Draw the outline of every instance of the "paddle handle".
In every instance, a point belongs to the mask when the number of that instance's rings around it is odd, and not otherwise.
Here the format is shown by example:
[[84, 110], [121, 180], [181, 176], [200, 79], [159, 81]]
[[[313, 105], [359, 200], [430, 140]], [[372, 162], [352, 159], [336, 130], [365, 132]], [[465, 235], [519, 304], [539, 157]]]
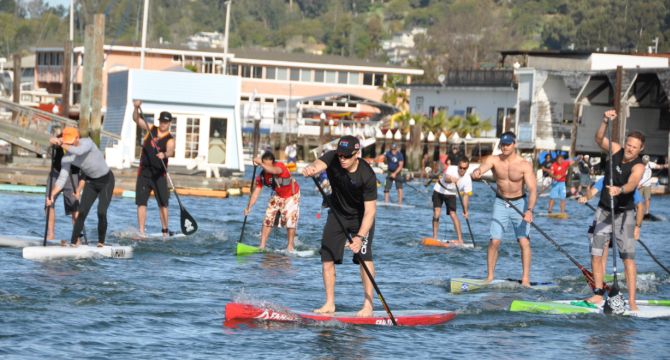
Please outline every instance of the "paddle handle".
[[[372, 284], [385, 310], [388, 315], [394, 326], [398, 325], [395, 318], [392, 313], [383, 296], [373, 276], [359, 253], [353, 253], [356, 259], [365, 272]], [[347, 240], [350, 244], [353, 243], [351, 236], [346, 230], [346, 228], [339, 217], [336, 212], [333, 208], [328, 197], [325, 193], [316, 177], [312, 177], [312, 179], [316, 185], [317, 188], [328, 205], [332, 214], [340, 226]]]

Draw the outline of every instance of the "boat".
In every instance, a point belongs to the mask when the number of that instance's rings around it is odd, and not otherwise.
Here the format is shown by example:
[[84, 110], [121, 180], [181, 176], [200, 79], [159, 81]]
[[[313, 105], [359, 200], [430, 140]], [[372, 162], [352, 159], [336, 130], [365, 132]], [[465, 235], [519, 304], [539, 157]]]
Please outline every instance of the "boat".
[[262, 249], [258, 247], [238, 242], [236, 249], [236, 255], [240, 256], [244, 256], [249, 255], [260, 253], [272, 253], [281, 254], [289, 256], [304, 257], [314, 256], [317, 253], [313, 250], [299, 250], [289, 251], [285, 249], [279, 250]]
[[[0, 247], [23, 248], [29, 246], [43, 246], [43, 237], [30, 236], [16, 235], [0, 235]], [[53, 246], [60, 246], [60, 241], [54, 240], [48, 240], [46, 245]]]
[[457, 240], [437, 239], [425, 237], [421, 240], [421, 244], [425, 246], [443, 247], [456, 248], [474, 248], [474, 245], [471, 243], [465, 242], [462, 244], [453, 244]]
[[[518, 300], [514, 300], [511, 304], [509, 310], [513, 312], [523, 312], [553, 314], [604, 314], [603, 305], [596, 305], [588, 303], [582, 300], [564, 300], [539, 302]], [[636, 300], [639, 310], [634, 312], [626, 305], [623, 315], [644, 318], [651, 318], [670, 317], [670, 300]]]
[[[486, 279], [458, 278], [452, 278], [450, 281], [450, 293], [455, 294], [480, 290], [485, 288], [512, 289], [516, 289], [521, 288], [521, 280], [515, 279], [496, 279], [487, 284]], [[559, 286], [555, 283], [551, 282], [531, 282], [530, 288], [536, 290], [547, 290]]]
[[[356, 316], [356, 312], [338, 312], [326, 314], [322, 314], [311, 312], [296, 311], [266, 306], [233, 302], [226, 304], [225, 317], [226, 321], [240, 320], [255, 321], [267, 321], [297, 323], [320, 322], [336, 322], [357, 325], [370, 325], [393, 326], [391, 319], [385, 311], [375, 311], [371, 317], [360, 317]], [[453, 319], [456, 315], [454, 311], [438, 310], [403, 310], [392, 312], [398, 326], [427, 326], [445, 323]]]
[[82, 245], [74, 247], [68, 246], [29, 246], [23, 248], [23, 258], [31, 260], [45, 260], [68, 259], [106, 258], [110, 258], [129, 259], [133, 257], [133, 248], [130, 246], [110, 245], [106, 245], [102, 247], [98, 247], [95, 244], [91, 245]]

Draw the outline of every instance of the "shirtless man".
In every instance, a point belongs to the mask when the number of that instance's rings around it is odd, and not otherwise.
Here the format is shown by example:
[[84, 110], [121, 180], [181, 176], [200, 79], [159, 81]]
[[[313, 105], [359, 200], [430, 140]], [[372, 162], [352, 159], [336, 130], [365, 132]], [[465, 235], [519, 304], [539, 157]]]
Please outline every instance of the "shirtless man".
[[[361, 258], [374, 278], [375, 274], [372, 253], [372, 242], [374, 235], [377, 193], [376, 177], [370, 165], [357, 156], [361, 149], [359, 140], [352, 136], [343, 136], [338, 143], [337, 150], [327, 152], [302, 170], [303, 175], [309, 177], [317, 175], [323, 171], [327, 172], [332, 190], [330, 201], [331, 206], [323, 233], [321, 248], [322, 273], [326, 297], [325, 305], [313, 312], [322, 313], [335, 313], [335, 264], [341, 264], [345, 247], [350, 248], [353, 253], [359, 253], [353, 260], [357, 265]], [[362, 266], [358, 266], [364, 289], [364, 304], [356, 316], [369, 317], [373, 312], [373, 286]], [[347, 244], [347, 236], [351, 236], [352, 243]], [[342, 221], [342, 227], [338, 222], [336, 216]]]
[[[493, 220], [490, 227], [491, 240], [488, 247], [487, 260], [487, 282], [493, 281], [498, 252], [505, 227], [511, 223], [521, 251], [522, 265], [522, 274], [521, 285], [530, 286], [529, 278], [531, 259], [531, 250], [529, 238], [529, 225], [533, 220], [532, 211], [535, 205], [537, 197], [536, 190], [536, 180], [532, 165], [516, 153], [516, 135], [512, 132], [506, 132], [501, 135], [500, 142], [501, 154], [488, 157], [482, 165], [472, 173], [472, 179], [480, 179], [488, 170], [492, 170], [496, 181], [498, 193], [505, 198], [496, 197], [493, 209]], [[519, 209], [523, 209], [523, 218], [503, 200], [505, 199], [510, 202]], [[528, 193], [524, 193], [524, 183], [527, 189]]]

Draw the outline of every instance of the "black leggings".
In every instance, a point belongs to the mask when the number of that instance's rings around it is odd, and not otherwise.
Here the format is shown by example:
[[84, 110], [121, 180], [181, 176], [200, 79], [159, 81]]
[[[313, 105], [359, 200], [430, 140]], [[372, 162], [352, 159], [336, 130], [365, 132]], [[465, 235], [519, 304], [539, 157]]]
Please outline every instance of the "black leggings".
[[79, 207], [79, 214], [73, 228], [71, 239], [71, 243], [75, 243], [80, 236], [90, 209], [97, 198], [98, 200], [98, 243], [104, 244], [106, 235], [107, 225], [107, 210], [110, 204], [115, 184], [115, 179], [111, 169], [108, 174], [96, 179], [87, 179], [81, 197]]

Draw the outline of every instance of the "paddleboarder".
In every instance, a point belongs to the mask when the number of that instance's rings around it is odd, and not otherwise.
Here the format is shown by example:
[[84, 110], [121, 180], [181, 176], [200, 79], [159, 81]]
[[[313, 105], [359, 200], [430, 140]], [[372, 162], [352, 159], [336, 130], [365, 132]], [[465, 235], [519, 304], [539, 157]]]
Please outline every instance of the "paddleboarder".
[[391, 150], [387, 151], [384, 156], [388, 167], [384, 190], [384, 200], [387, 204], [390, 199], [390, 189], [395, 182], [395, 184], [398, 194], [398, 204], [402, 206], [403, 196], [403, 181], [399, 178], [404, 165], [404, 157], [398, 148], [398, 144], [394, 143], [391, 146]]
[[[497, 186], [497, 195], [493, 207], [492, 221], [490, 227], [490, 240], [487, 253], [487, 282], [494, 280], [494, 274], [498, 256], [498, 252], [505, 227], [511, 225], [513, 229], [521, 251], [522, 267], [521, 285], [530, 287], [531, 250], [529, 234], [530, 230], [529, 223], [533, 222], [533, 209], [536, 203], [537, 196], [536, 189], [536, 178], [531, 164], [516, 153], [516, 135], [509, 131], [502, 134], [500, 140], [501, 155], [489, 156], [479, 168], [474, 170], [471, 176], [475, 179], [480, 179], [488, 170], [492, 170]], [[524, 213], [523, 217], [512, 208], [506, 204], [505, 199], [509, 201]], [[527, 192], [523, 192], [525, 184]], [[504, 196], [504, 200], [497, 196]]]
[[457, 234], [457, 240], [452, 242], [455, 245], [463, 245], [461, 224], [456, 212], [457, 206], [457, 191], [462, 193], [463, 205], [463, 214], [464, 218], [468, 219], [468, 204], [469, 196], [472, 192], [472, 180], [467, 172], [469, 165], [469, 158], [462, 156], [459, 160], [458, 165], [452, 165], [447, 168], [434, 186], [434, 190], [432, 195], [433, 211], [432, 227], [433, 229], [433, 239], [438, 239], [438, 233], [439, 223], [442, 205], [445, 205], [447, 213], [451, 219]]
[[79, 235], [81, 234], [90, 209], [96, 199], [98, 200], [98, 207], [97, 211], [98, 219], [98, 247], [104, 246], [107, 228], [107, 210], [111, 201], [115, 182], [114, 174], [107, 165], [102, 153], [90, 138], [80, 138], [78, 129], [70, 127], [65, 127], [61, 138], [57, 137], [50, 137], [50, 143], [63, 148], [66, 152], [61, 161], [61, 170], [58, 178], [52, 189], [50, 196], [46, 200], [46, 205], [51, 206], [55, 197], [64, 187], [68, 180], [73, 165], [79, 168], [84, 179], [85, 183], [81, 196], [79, 207], [79, 214], [74, 225], [71, 236], [71, 244], [79, 246]]
[[[320, 313], [335, 313], [335, 264], [341, 264], [345, 246], [359, 254], [373, 277], [375, 273], [372, 252], [372, 242], [374, 235], [377, 193], [375, 173], [367, 162], [360, 160], [357, 155], [361, 150], [360, 141], [352, 136], [345, 136], [339, 139], [337, 149], [327, 152], [318, 159], [303, 169], [303, 176], [312, 177], [326, 170], [331, 184], [332, 192], [330, 199], [331, 206], [323, 233], [320, 251], [326, 300], [323, 306], [313, 311]], [[364, 289], [364, 299], [362, 308], [358, 311], [357, 316], [368, 317], [373, 315], [373, 284], [361, 265], [359, 269]], [[351, 233], [352, 243], [347, 245], [347, 236], [344, 231]], [[342, 221], [343, 227], [337, 222], [338, 218]], [[358, 263], [355, 255], [353, 263]]]
[[167, 181], [166, 172], [169, 157], [173, 157], [175, 153], [175, 140], [170, 131], [170, 126], [173, 120], [171, 113], [164, 111], [159, 114], [159, 126], [147, 123], [144, 118], [140, 116], [139, 110], [142, 103], [139, 99], [134, 101], [133, 121], [143, 130], [151, 133], [147, 133], [143, 140], [139, 166], [136, 183], [136, 199], [139, 233], [141, 237], [145, 236], [145, 227], [148, 198], [152, 189], [158, 206], [163, 238], [174, 234], [168, 229], [168, 206], [170, 194]]
[[[611, 212], [614, 211], [614, 237], [619, 250], [619, 255], [624, 263], [625, 275], [629, 298], [629, 308], [634, 311], [638, 309], [635, 302], [636, 286], [635, 243], [634, 235], [635, 227], [639, 228], [642, 224], [636, 223], [634, 197], [634, 193], [642, 177], [644, 170], [644, 165], [639, 155], [644, 148], [645, 140], [644, 134], [636, 130], [631, 131], [626, 137], [624, 147], [605, 136], [608, 123], [617, 117], [616, 110], [609, 110], [604, 113], [603, 119], [595, 135], [595, 142], [603, 151], [608, 151], [611, 141], [612, 158], [607, 161], [612, 161], [613, 175], [606, 171], [604, 180], [607, 190], [601, 192], [599, 203], [594, 216], [595, 225], [593, 237], [590, 244], [590, 249], [594, 279], [595, 284], [602, 284], [604, 273], [603, 258], [605, 250], [612, 236], [612, 229]], [[599, 304], [603, 301], [604, 289], [596, 287], [593, 295], [585, 301], [595, 304]], [[610, 198], [613, 198], [614, 210], [610, 204]], [[609, 186], [611, 180], [614, 186]]]
[[291, 252], [294, 251], [294, 240], [299, 217], [300, 193], [300, 188], [296, 180], [292, 177], [285, 164], [276, 160], [272, 152], [266, 152], [260, 157], [253, 159], [254, 164], [262, 168], [260, 175], [255, 179], [255, 186], [249, 201], [248, 206], [243, 210], [246, 217], [248, 215], [256, 202], [264, 186], [269, 188], [274, 192], [269, 199], [263, 223], [261, 233], [260, 249], [264, 249], [268, 238], [272, 229], [275, 225], [278, 215], [279, 217], [278, 223], [280, 227], [286, 227], [288, 240], [287, 251]]
[[568, 171], [571, 161], [565, 161], [563, 155], [559, 154], [556, 158], [556, 161], [552, 164], [550, 173], [553, 180], [551, 185], [550, 196], [547, 212], [551, 215], [555, 201], [559, 201], [559, 210], [560, 214], [565, 214], [566, 200], [566, 180]]

